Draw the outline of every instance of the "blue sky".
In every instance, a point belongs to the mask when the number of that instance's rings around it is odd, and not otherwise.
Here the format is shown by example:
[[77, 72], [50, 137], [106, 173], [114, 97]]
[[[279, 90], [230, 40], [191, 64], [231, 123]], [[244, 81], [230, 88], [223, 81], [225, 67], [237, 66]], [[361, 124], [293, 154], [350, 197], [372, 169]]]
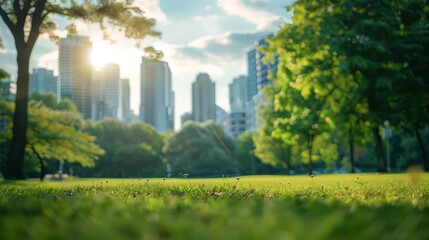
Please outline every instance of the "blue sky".
[[[140, 0], [136, 0], [135, 4], [143, 9], [148, 17], [157, 19], [156, 29], [162, 32], [161, 38], [149, 38], [143, 41], [143, 45], [152, 45], [164, 52], [165, 56], [163, 60], [169, 63], [173, 77], [173, 88], [176, 93], [176, 129], [180, 128], [180, 117], [183, 113], [191, 111], [191, 85], [199, 72], [204, 72], [209, 74], [212, 80], [216, 82], [216, 104], [229, 111], [228, 84], [237, 76], [247, 74], [246, 52], [253, 47], [254, 41], [258, 40], [267, 34], [275, 32], [285, 23], [290, 21], [290, 17], [285, 8], [290, 4], [290, 0]], [[139, 109], [140, 83], [140, 62], [144, 52], [134, 47], [134, 42], [112, 32], [118, 42], [112, 45], [102, 40], [102, 34], [95, 25], [89, 25], [81, 21], [74, 21], [80, 34], [90, 36], [93, 43], [93, 61], [97, 68], [106, 63], [115, 63], [120, 65], [122, 77], [130, 79], [131, 89], [131, 107], [136, 113]], [[45, 67], [57, 71], [58, 59], [58, 47], [45, 36], [40, 36], [31, 58], [31, 67]], [[12, 78], [16, 79], [16, 53], [11, 36], [3, 22], [0, 21], [0, 35], [3, 39], [6, 49], [0, 51], [0, 66], [12, 74]], [[63, 29], [67, 25], [66, 20], [58, 20], [59, 26], [58, 34], [64, 37], [66, 33]]]

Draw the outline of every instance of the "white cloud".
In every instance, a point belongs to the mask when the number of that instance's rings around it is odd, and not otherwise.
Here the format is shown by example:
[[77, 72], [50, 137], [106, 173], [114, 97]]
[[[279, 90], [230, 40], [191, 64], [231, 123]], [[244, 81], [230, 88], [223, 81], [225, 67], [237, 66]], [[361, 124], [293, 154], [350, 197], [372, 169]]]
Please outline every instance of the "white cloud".
[[134, 5], [139, 7], [145, 12], [145, 16], [149, 18], [153, 18], [157, 20], [157, 22], [164, 24], [169, 22], [168, 21], [166, 14], [160, 8], [158, 0], [138, 0], [136, 1], [135, 1]]
[[282, 17], [275, 14], [267, 8], [267, 0], [218, 0], [218, 4], [227, 14], [241, 17], [250, 22], [256, 25], [256, 29], [260, 31], [263, 30], [276, 30], [280, 25], [284, 21]]
[[197, 16], [193, 18], [193, 20], [198, 21], [205, 21], [210, 20], [214, 21], [221, 20], [226, 18], [225, 16], [217, 15], [209, 15], [205, 16]]
[[37, 60], [37, 67], [40, 68], [44, 68], [48, 69], [53, 70], [55, 75], [58, 75], [58, 64], [57, 66], [58, 60], [58, 54], [59, 56], [58, 50], [54, 50], [54, 51], [41, 55]]
[[16, 50], [8, 49], [0, 49], [0, 53], [5, 54], [16, 54]]
[[177, 58], [185, 58], [187, 57], [204, 62], [214, 62], [218, 63], [223, 62], [235, 62], [244, 60], [247, 51], [254, 47], [254, 42], [266, 36], [269, 32], [253, 32], [233, 33], [227, 32], [220, 35], [205, 36], [192, 41], [186, 46], [177, 49]]

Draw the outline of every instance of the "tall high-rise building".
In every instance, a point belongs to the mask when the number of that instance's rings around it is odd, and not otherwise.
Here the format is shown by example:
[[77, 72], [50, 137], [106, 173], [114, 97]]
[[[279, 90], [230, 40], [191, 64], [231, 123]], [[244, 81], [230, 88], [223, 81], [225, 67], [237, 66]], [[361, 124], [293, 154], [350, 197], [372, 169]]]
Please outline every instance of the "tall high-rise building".
[[209, 75], [204, 73], [199, 73], [195, 81], [192, 85], [192, 112], [194, 121], [199, 122], [204, 122], [211, 119], [216, 121], [216, 115], [215, 92], [215, 83], [211, 81]]
[[15, 100], [16, 87], [16, 83], [11, 81], [10, 78], [5, 79], [1, 80], [0, 81], [0, 98], [6, 100], [11, 101]]
[[256, 52], [257, 52], [256, 48], [254, 48], [247, 52], [248, 73], [247, 80], [246, 101], [250, 101], [254, 95], [256, 95], [258, 91], [257, 76]]
[[101, 92], [100, 87], [100, 85], [101, 71], [95, 70], [94, 68], [92, 75], [92, 98], [91, 117], [93, 122], [95, 122], [101, 120], [102, 116], [104, 103], [103, 103], [101, 98], [100, 97]]
[[122, 85], [120, 83], [120, 72], [119, 65], [115, 64], [106, 64], [101, 71], [99, 83], [100, 87], [100, 99], [102, 111], [101, 111], [101, 119], [106, 118], [112, 118], [122, 120], [122, 102], [121, 89]]
[[30, 74], [29, 85], [29, 93], [30, 95], [37, 92], [38, 93], [52, 93], [58, 96], [58, 78], [54, 75], [52, 70], [48, 70], [43, 68], [37, 68], [33, 69], [33, 73]]
[[92, 92], [92, 67], [90, 61], [90, 55], [92, 46], [89, 37], [72, 35], [68, 34], [67, 38], [60, 39], [59, 44], [59, 68], [60, 90], [60, 99], [70, 99], [76, 106], [79, 112], [82, 114], [85, 119], [91, 118], [92, 98], [91, 94]]
[[[173, 90], [171, 93], [171, 105], [167, 108], [168, 112], [168, 118], [169, 122], [168, 123], [169, 129], [174, 130], [175, 128], [175, 93]], [[172, 89], [172, 86], [171, 87]]]
[[240, 76], [236, 78], [234, 78], [232, 83], [229, 84], [229, 88], [230, 106], [231, 112], [245, 112], [246, 95], [247, 77], [245, 76]]
[[121, 88], [122, 104], [122, 109], [121, 107], [122, 113], [121, 112], [123, 121], [127, 122], [131, 122], [132, 120], [132, 115], [130, 105], [130, 86], [129, 79], [122, 79], [120, 80], [121, 84]]
[[257, 128], [261, 125], [261, 121], [259, 115], [258, 117], [258, 112], [262, 104], [266, 102], [263, 94], [262, 89], [270, 84], [269, 74], [275, 74], [277, 70], [278, 62], [277, 58], [273, 64], [265, 64], [262, 60], [265, 54], [259, 50], [259, 47], [268, 45], [266, 38], [273, 35], [268, 35], [262, 39], [255, 42], [255, 47], [247, 53], [248, 67], [248, 74], [246, 104], [246, 130], [253, 130]]
[[140, 116], [140, 120], [153, 126], [160, 132], [164, 132], [174, 129], [174, 94], [172, 90], [172, 75], [168, 63], [161, 61], [154, 60], [143, 57], [141, 65], [141, 93]]
[[232, 80], [234, 81], [229, 85], [229, 89], [230, 103], [231, 112], [228, 117], [227, 126], [227, 131], [236, 138], [238, 136], [246, 130], [246, 100], [247, 80], [247, 76], [240, 76]]

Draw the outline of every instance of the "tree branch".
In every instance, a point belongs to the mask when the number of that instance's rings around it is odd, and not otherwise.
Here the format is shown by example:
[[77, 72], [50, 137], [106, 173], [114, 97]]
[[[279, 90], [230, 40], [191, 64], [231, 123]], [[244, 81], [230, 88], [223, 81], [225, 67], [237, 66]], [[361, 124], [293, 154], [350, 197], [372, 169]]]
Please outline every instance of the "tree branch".
[[8, 27], [10, 31], [11, 31], [13, 36], [15, 36], [15, 25], [10, 19], [8, 16], [8, 15], [4, 9], [0, 6], [0, 15]]
[[31, 7], [31, 4], [32, 0], [26, 0], [24, 3], [24, 5], [22, 11], [25, 15], [27, 15]]
[[27, 43], [31, 49], [34, 45], [39, 35], [40, 31], [40, 27], [42, 23], [43, 20], [42, 16], [45, 5], [46, 4], [46, 0], [38, 0], [35, 5], [35, 9], [33, 14], [31, 28]]
[[13, 4], [13, 8], [16, 14], [16, 15], [20, 15], [21, 13], [20, 3], [19, 0], [14, 0]]
[[[26, 13], [23, 13], [23, 12], [20, 5], [20, 1], [18, 0], [14, 0], [13, 4], [13, 8], [16, 16], [17, 17], [17, 21], [16, 25], [19, 29], [23, 29], [24, 25], [25, 25]], [[28, 1], [30, 0], [26, 0]]]

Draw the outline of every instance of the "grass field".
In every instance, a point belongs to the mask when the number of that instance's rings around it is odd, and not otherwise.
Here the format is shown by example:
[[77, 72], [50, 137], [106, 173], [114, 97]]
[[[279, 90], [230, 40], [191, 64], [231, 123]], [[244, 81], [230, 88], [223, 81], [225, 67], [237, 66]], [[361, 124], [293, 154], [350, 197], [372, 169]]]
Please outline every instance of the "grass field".
[[77, 179], [60, 182], [40, 182], [33, 180], [10, 182], [0, 182], [0, 239], [204, 239], [408, 239], [429, 239], [429, 174], [377, 174], [309, 176], [257, 176], [236, 178], [206, 179]]

